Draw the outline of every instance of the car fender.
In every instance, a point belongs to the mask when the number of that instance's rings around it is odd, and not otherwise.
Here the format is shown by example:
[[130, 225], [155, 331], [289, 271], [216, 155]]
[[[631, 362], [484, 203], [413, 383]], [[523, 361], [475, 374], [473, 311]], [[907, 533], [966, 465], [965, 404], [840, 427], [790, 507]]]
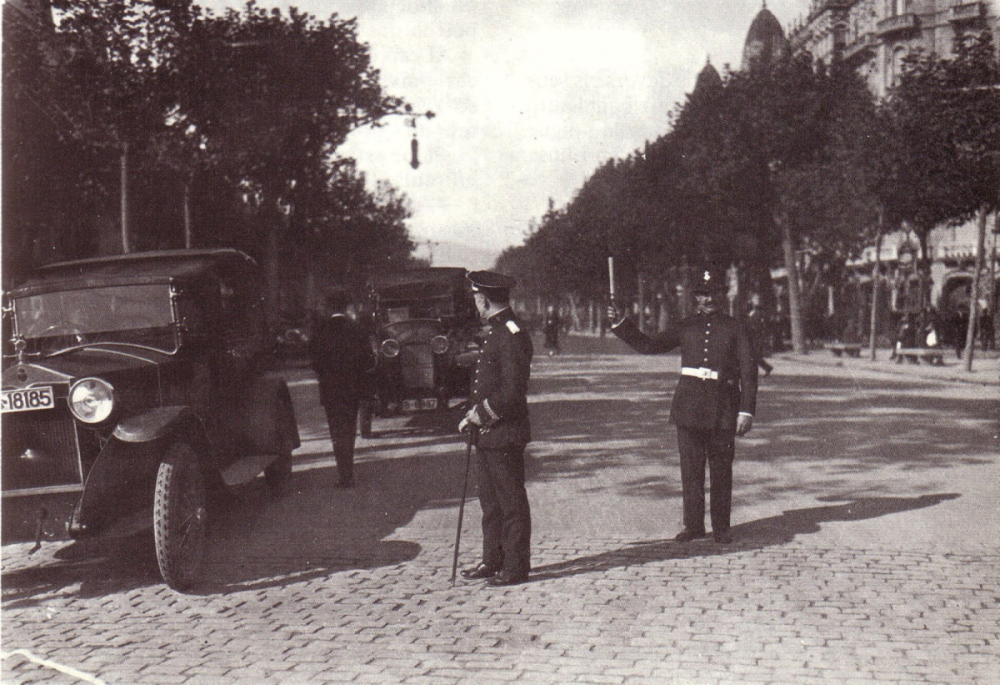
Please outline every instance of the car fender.
[[264, 375], [252, 382], [246, 401], [246, 427], [248, 439], [255, 452], [266, 454], [283, 454], [300, 446], [301, 442], [291, 397], [285, 379], [274, 375]]
[[141, 443], [156, 440], [176, 431], [192, 431], [200, 439], [204, 438], [204, 429], [199, 418], [189, 406], [175, 406], [157, 407], [141, 414], [124, 419], [115, 426], [113, 437], [125, 443]]
[[163, 454], [168, 443], [179, 440], [190, 443], [197, 453], [203, 456], [202, 468], [208, 473], [212, 472], [209, 462], [210, 446], [199, 418], [188, 406], [173, 406], [156, 408], [142, 414], [121, 421], [105, 444], [87, 475], [84, 490], [74, 511], [69, 526], [71, 537], [86, 537], [100, 533], [116, 522], [143, 510], [151, 511], [157, 472]]

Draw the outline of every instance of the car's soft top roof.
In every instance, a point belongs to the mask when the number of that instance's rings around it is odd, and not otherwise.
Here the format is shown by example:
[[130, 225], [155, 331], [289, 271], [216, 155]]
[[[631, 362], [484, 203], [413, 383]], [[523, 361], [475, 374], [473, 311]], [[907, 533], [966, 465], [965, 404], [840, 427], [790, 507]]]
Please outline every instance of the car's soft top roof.
[[118, 284], [163, 283], [199, 280], [213, 274], [248, 271], [257, 267], [255, 261], [244, 253], [235, 249], [220, 248], [214, 249], [165, 250], [54, 263], [37, 269], [21, 284], [10, 292], [13, 297], [54, 290], [93, 287]]
[[382, 300], [417, 300], [444, 297], [452, 297], [466, 291], [468, 284], [466, 280], [466, 269], [459, 267], [426, 267], [379, 275], [373, 280], [372, 288]]

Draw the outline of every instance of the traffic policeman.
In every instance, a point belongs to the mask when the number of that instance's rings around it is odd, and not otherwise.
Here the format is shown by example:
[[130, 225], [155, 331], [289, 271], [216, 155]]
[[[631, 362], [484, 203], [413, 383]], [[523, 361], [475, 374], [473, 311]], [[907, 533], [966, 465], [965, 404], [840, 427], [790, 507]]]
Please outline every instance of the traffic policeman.
[[484, 579], [491, 586], [516, 585], [527, 580], [530, 569], [531, 518], [525, 483], [524, 449], [531, 439], [527, 392], [533, 348], [530, 335], [510, 307], [509, 293], [515, 282], [513, 278], [487, 270], [468, 273], [478, 313], [488, 322], [489, 327], [475, 368], [470, 407], [459, 425], [459, 431], [476, 430], [476, 450], [479, 462], [478, 477], [479, 495], [482, 511], [483, 555], [480, 563], [462, 571], [463, 578]]
[[694, 315], [656, 335], [645, 335], [613, 301], [608, 307], [613, 333], [641, 354], [661, 354], [680, 347], [682, 369], [671, 406], [670, 421], [676, 425], [683, 491], [683, 530], [674, 538], [681, 543], [707, 536], [705, 526], [705, 468], [708, 463], [711, 487], [710, 516], [714, 541], [725, 544], [731, 542], [730, 523], [732, 487], [732, 466], [735, 454], [735, 436], [744, 435], [751, 429], [757, 394], [757, 365], [750, 337], [741, 324], [721, 310], [726, 288], [725, 272], [709, 266], [698, 271], [698, 279], [693, 289], [696, 307]]

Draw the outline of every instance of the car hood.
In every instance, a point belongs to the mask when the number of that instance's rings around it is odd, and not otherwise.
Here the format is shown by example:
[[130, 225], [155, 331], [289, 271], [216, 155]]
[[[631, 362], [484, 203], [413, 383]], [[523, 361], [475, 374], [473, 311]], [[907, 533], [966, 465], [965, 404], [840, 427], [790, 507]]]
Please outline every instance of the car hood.
[[382, 328], [383, 338], [388, 337], [396, 339], [400, 344], [425, 343], [435, 336], [443, 334], [445, 330], [440, 321], [433, 319], [411, 319], [388, 324]]
[[25, 360], [6, 369], [2, 374], [4, 388], [16, 388], [25, 387], [38, 383], [50, 383], [67, 382], [80, 378], [91, 376], [105, 376], [119, 373], [133, 369], [146, 368], [163, 363], [170, 359], [170, 355], [145, 349], [117, 347], [87, 347], [60, 355], [46, 358]]

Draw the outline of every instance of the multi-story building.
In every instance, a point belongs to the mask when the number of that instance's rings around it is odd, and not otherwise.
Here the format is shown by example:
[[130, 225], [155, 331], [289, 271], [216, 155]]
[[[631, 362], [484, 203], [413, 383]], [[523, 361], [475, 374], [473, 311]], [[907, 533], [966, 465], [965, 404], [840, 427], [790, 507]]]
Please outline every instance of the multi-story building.
[[946, 57], [952, 54], [956, 36], [964, 32], [990, 30], [994, 33], [995, 44], [1000, 37], [997, 3], [993, 0], [970, 2], [966, 0], [812, 0], [808, 14], [793, 24], [787, 37], [792, 51], [808, 51], [815, 58], [828, 64], [840, 58], [864, 75], [872, 91], [883, 98], [897, 81], [905, 58], [915, 50]]
[[[815, 60], [830, 64], [837, 60], [849, 65], [863, 75], [873, 93], [883, 99], [899, 81], [905, 58], [916, 50], [945, 57], [952, 55], [956, 37], [964, 32], [991, 31], [995, 45], [1000, 45], [1000, 0], [810, 0], [807, 14], [793, 21], [786, 36], [777, 18], [766, 8], [766, 2], [749, 29], [744, 49], [742, 69], [752, 68], [762, 60], [771, 60], [787, 49], [795, 53], [809, 52]], [[929, 300], [947, 315], [968, 307], [978, 231], [974, 221], [960, 226], [942, 226], [933, 230], [927, 242], [930, 262]], [[899, 230], [884, 237], [880, 258], [889, 286], [886, 301], [888, 309], [881, 328], [890, 328], [902, 314], [911, 311], [926, 299], [916, 293], [915, 251], [916, 239], [911, 231]], [[981, 301], [989, 301], [991, 314], [996, 318], [1000, 303], [997, 264], [1000, 259], [1000, 227], [995, 214], [987, 219], [986, 258]], [[854, 285], [866, 285], [876, 259], [875, 247], [870, 247], [849, 265], [855, 274]], [[854, 298], [854, 304], [864, 306], [866, 298]], [[831, 292], [830, 309], [835, 308], [836, 299]]]

